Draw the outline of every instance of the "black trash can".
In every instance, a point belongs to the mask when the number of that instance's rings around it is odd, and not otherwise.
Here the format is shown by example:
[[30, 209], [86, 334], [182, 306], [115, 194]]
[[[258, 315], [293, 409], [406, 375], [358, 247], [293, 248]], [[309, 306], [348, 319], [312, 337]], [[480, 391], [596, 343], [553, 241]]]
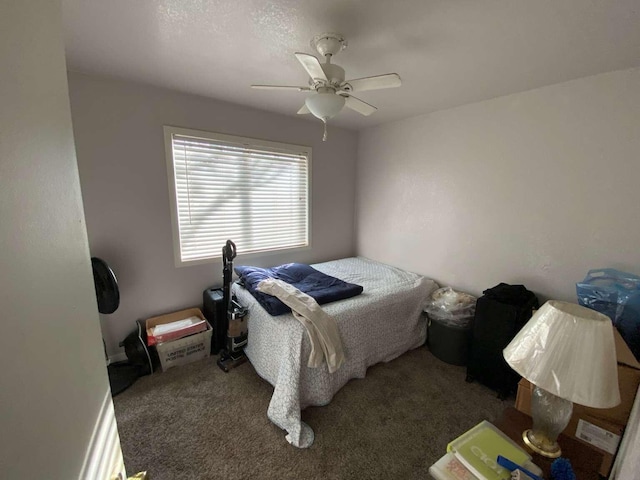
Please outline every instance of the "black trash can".
[[467, 366], [473, 331], [473, 322], [475, 311], [476, 298], [466, 293], [454, 291], [451, 287], [444, 287], [433, 292], [425, 309], [428, 318], [427, 339], [427, 345], [431, 352], [439, 359], [447, 363], [459, 366]]
[[428, 315], [427, 345], [430, 351], [439, 359], [452, 365], [463, 366], [467, 365], [473, 330], [471, 321], [465, 326], [451, 325]]

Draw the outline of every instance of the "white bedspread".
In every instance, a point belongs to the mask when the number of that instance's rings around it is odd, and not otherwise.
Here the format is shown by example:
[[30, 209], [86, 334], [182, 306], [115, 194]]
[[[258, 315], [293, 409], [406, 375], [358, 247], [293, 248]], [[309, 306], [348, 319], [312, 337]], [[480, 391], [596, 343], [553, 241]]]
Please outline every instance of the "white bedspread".
[[421, 314], [431, 292], [438, 287], [433, 280], [361, 257], [357, 257], [311, 265], [321, 272], [364, 287], [363, 294], [352, 298], [323, 305], [323, 309], [336, 319], [343, 343], [346, 360], [339, 370], [330, 375], [325, 364], [319, 368], [307, 368], [311, 346], [304, 328], [290, 313], [274, 317], [265, 311], [247, 290], [234, 283], [233, 290], [241, 304], [249, 307], [249, 339], [246, 353], [257, 373], [275, 387], [267, 414], [269, 419], [288, 433], [286, 438], [292, 445], [302, 448], [308, 447], [313, 443], [314, 435], [312, 429], [301, 420], [301, 410], [312, 405], [319, 406], [328, 404], [336, 393], [351, 379], [364, 377], [368, 367], [377, 363], [390, 361], [405, 352], [423, 344], [426, 338], [426, 318]]

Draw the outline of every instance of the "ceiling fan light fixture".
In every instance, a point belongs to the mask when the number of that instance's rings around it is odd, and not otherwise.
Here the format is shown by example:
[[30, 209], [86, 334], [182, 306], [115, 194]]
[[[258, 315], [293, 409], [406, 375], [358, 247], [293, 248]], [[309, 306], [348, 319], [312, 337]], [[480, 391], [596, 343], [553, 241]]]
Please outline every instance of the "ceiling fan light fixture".
[[316, 117], [325, 122], [339, 113], [345, 105], [345, 98], [330, 90], [311, 95], [305, 99], [305, 103], [309, 111]]

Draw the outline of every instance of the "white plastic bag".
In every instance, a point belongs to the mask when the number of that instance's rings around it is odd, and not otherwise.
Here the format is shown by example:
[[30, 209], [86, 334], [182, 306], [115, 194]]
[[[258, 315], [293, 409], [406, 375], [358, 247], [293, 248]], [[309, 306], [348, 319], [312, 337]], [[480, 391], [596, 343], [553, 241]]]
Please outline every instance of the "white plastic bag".
[[424, 311], [428, 314], [430, 319], [434, 320], [449, 326], [465, 327], [469, 326], [475, 315], [476, 297], [466, 293], [456, 291], [449, 287], [443, 287], [433, 292], [429, 301]]

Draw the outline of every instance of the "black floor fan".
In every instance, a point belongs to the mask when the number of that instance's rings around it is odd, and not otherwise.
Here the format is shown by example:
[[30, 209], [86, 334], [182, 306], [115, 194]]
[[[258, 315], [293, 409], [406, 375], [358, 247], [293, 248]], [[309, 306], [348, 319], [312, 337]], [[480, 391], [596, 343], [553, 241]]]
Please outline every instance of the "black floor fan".
[[[98, 309], [101, 314], [110, 314], [115, 312], [119, 306], [120, 298], [117, 280], [114, 273], [104, 260], [96, 257], [91, 258]], [[139, 376], [139, 372], [137, 367], [126, 361], [122, 362], [109, 363], [105, 344], [105, 358], [107, 362], [107, 367], [112, 396], [114, 396], [123, 391], [134, 383]]]

